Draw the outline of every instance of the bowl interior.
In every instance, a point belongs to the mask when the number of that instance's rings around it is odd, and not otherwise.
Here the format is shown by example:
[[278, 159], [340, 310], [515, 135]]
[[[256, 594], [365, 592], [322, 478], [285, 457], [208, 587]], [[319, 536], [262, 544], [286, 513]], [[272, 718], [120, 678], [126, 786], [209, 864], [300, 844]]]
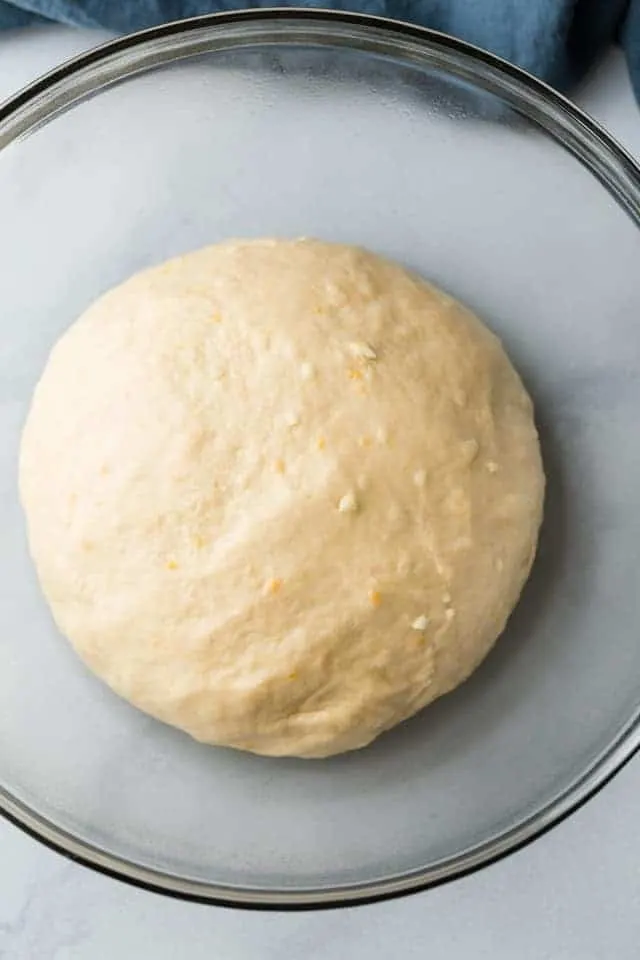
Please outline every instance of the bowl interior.
[[[640, 544], [640, 441], [636, 424], [640, 406], [639, 231], [596, 178], [540, 127], [446, 69], [404, 62], [398, 54], [283, 42], [200, 53], [131, 73], [0, 151], [0, 705], [0, 778], [4, 789], [55, 825], [116, 856], [180, 878], [256, 892], [312, 890], [317, 896], [425, 869], [448, 872], [463, 853], [502, 837], [572, 788], [600, 760], [638, 712], [640, 701], [640, 591], [636, 588]], [[83, 668], [52, 625], [29, 560], [16, 488], [16, 450], [30, 395], [53, 341], [93, 298], [134, 271], [167, 257], [229, 236], [313, 236], [366, 246], [420, 271], [474, 308], [501, 337], [535, 399], [548, 478], [548, 500], [539, 556], [524, 596], [495, 652], [465, 686], [362, 752], [317, 762], [265, 759], [202, 746], [146, 717], [109, 692]]]

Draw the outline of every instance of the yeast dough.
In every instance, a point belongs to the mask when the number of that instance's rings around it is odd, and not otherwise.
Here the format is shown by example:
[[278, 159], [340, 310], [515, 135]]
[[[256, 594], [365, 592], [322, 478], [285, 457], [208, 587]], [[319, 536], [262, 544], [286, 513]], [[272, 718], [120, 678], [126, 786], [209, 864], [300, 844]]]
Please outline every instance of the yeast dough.
[[463, 305], [398, 266], [361, 249], [312, 241], [233, 241], [197, 251], [136, 275], [95, 302], [55, 345], [36, 390], [23, 435], [19, 478], [32, 555], [55, 621], [89, 667], [119, 694], [153, 716], [205, 741], [267, 754], [318, 757], [358, 748], [462, 682], [484, 658], [502, 631], [531, 568], [542, 511], [544, 479], [531, 401], [496, 337]]

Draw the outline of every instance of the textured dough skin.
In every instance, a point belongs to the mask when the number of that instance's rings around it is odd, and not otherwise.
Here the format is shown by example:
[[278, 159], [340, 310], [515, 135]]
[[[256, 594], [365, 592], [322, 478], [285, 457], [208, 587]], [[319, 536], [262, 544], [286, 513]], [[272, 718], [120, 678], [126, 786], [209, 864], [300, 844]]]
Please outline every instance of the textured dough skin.
[[20, 484], [32, 555], [57, 624], [92, 670], [137, 707], [203, 741], [274, 755], [320, 757], [361, 747], [468, 678], [501, 633], [530, 570], [542, 515], [544, 478], [530, 399], [496, 338], [463, 305], [400, 268], [363, 250], [313, 241], [233, 241], [197, 251], [136, 275], [95, 302], [55, 345], [35, 393], [21, 443]]

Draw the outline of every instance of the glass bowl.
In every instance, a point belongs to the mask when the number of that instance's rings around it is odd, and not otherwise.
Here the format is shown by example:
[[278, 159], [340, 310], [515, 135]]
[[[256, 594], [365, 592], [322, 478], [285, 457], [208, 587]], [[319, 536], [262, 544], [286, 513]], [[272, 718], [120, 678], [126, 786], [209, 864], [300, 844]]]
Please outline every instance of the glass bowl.
[[[639, 170], [605, 132], [562, 97], [496, 58], [442, 35], [381, 20], [339, 13], [283, 10], [227, 14], [179, 23], [115, 41], [72, 61], [34, 84], [0, 109], [0, 711], [0, 805], [8, 818], [72, 858], [145, 887], [188, 898], [243, 906], [300, 907], [354, 903], [426, 887], [476, 869], [530, 840], [591, 796], [640, 745], [640, 508], [640, 438], [636, 427], [640, 399]], [[87, 672], [52, 626], [29, 560], [16, 490], [16, 451], [29, 397], [52, 342], [97, 294], [141, 267], [231, 235], [313, 236], [366, 246], [416, 269], [470, 304], [503, 339], [535, 398], [548, 476], [546, 518], [534, 573], [506, 633], [480, 670], [464, 686], [363, 751], [324, 761], [274, 760], [203, 746], [135, 711]]]

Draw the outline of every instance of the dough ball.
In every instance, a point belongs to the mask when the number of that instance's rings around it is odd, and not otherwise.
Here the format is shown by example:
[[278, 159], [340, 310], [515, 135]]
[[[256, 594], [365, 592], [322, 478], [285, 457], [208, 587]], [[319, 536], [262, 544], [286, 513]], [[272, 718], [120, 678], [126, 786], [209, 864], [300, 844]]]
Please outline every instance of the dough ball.
[[89, 667], [120, 695], [154, 716], [204, 741], [266, 754], [320, 757], [361, 747], [468, 678], [501, 633], [530, 570], [542, 512], [544, 479], [530, 399], [497, 339], [461, 304], [398, 266], [361, 249], [312, 241], [259, 240], [224, 243], [189, 254], [135, 276], [96, 301], [56, 344], [35, 393], [22, 440], [20, 482], [32, 554], [56, 623]]

